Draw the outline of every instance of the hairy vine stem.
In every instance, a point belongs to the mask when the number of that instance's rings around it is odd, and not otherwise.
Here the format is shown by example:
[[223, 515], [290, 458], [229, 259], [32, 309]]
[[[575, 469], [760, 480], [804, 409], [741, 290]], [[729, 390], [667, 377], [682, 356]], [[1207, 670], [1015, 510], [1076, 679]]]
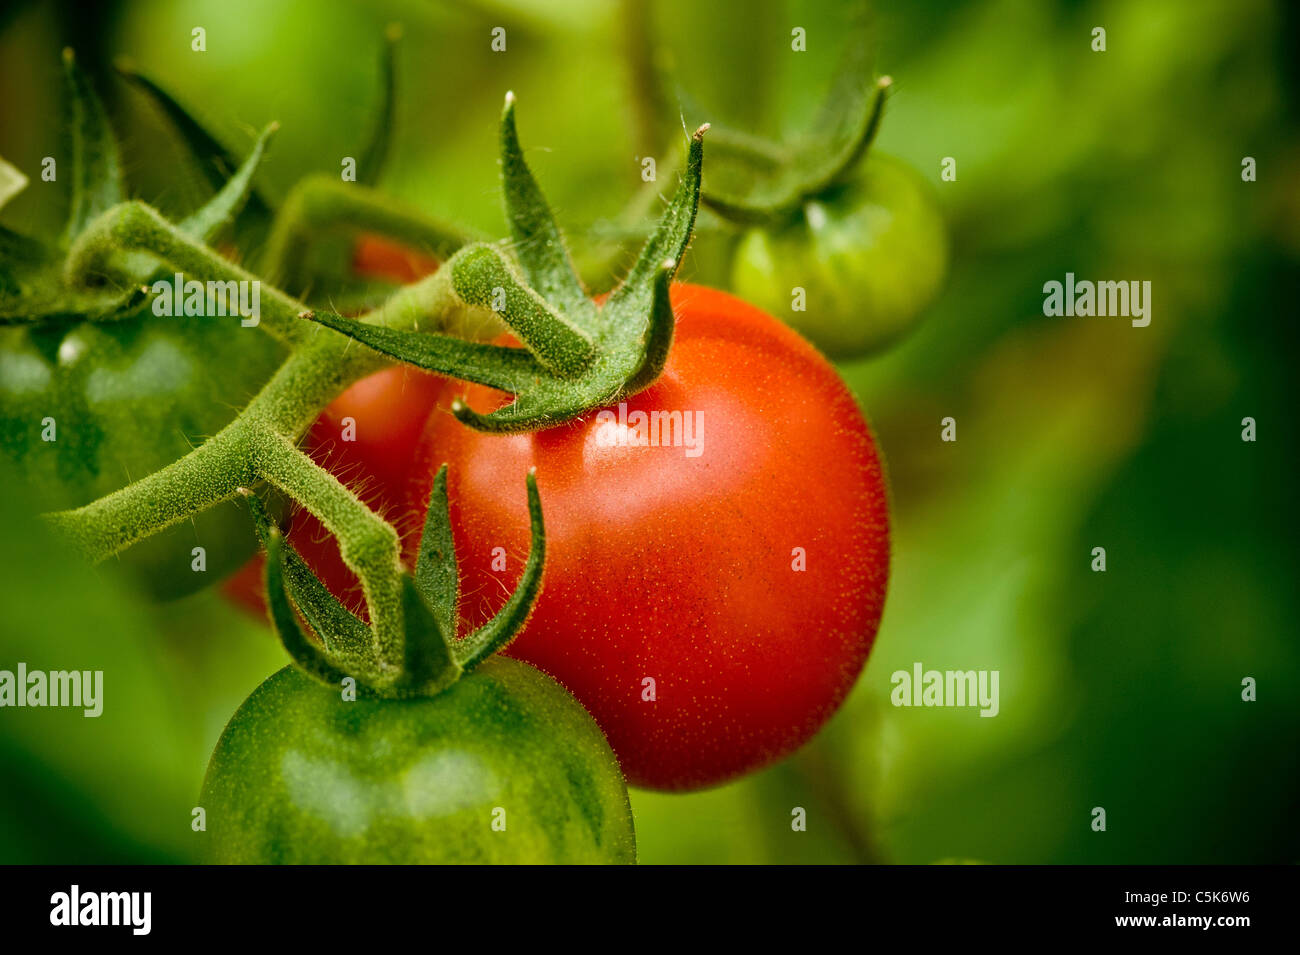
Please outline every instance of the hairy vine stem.
[[[152, 289], [140, 284], [163, 267], [191, 280], [257, 286], [256, 317], [244, 313], [234, 334], [258, 334], [257, 325], [289, 347], [288, 358], [233, 422], [184, 457], [141, 480], [79, 508], [47, 515], [50, 524], [92, 560], [102, 560], [161, 530], [264, 482], [299, 502], [337, 538], [343, 560], [360, 580], [373, 627], [368, 679], [387, 693], [409, 678], [425, 689], [456, 668], [419, 657], [431, 643], [407, 636], [448, 627], [417, 618], [430, 616], [401, 563], [401, 541], [394, 527], [297, 446], [323, 407], [353, 382], [396, 361], [510, 393], [514, 401], [485, 415], [457, 402], [451, 410], [467, 425], [487, 431], [518, 431], [550, 426], [649, 385], [664, 368], [674, 323], [668, 287], [691, 235], [699, 200], [705, 124], [690, 138], [683, 178], [624, 282], [599, 305], [591, 299], [574, 272], [557, 223], [525, 160], [515, 126], [515, 98], [507, 92], [500, 123], [503, 181], [514, 255], [413, 212], [368, 188], [313, 178], [300, 183], [272, 221], [263, 265], [275, 276], [299, 281], [308, 243], [330, 228], [369, 229], [438, 255], [444, 262], [430, 277], [403, 287], [358, 321], [307, 304], [212, 250], [205, 242], [232, 220], [252, 186], [252, 175], [274, 125], [267, 128], [239, 170], [202, 209], [175, 225], [142, 201], [124, 201], [117, 183], [77, 221], [59, 276], [61, 295], [133, 303]], [[531, 603], [526, 586], [515, 611], [481, 635], [485, 649], [514, 633]], [[360, 625], [341, 611], [327, 614], [325, 639]], [[523, 347], [484, 343], [479, 337], [505, 324]], [[543, 551], [539, 503], [534, 508], [537, 560]], [[268, 550], [280, 540], [274, 527], [258, 525]], [[291, 586], [313, 590], [307, 576], [290, 570]], [[130, 309], [103, 309], [104, 321], [121, 320]], [[495, 316], [474, 328], [473, 314]]]
[[334, 177], [321, 174], [308, 177], [296, 184], [279, 211], [270, 230], [265, 258], [266, 273], [283, 288], [296, 289], [303, 280], [306, 257], [311, 245], [323, 234], [344, 224], [351, 231], [370, 230], [443, 260], [471, 242], [482, 241], [482, 237], [465, 229], [424, 216], [411, 210], [406, 204], [359, 183], [345, 183]]
[[[154, 533], [238, 494], [244, 488], [261, 479], [303, 503], [340, 541], [343, 559], [360, 579], [374, 625], [379, 661], [398, 665], [403, 635], [400, 544], [396, 530], [296, 445], [322, 408], [353, 381], [393, 363], [391, 359], [326, 328], [300, 320], [311, 312], [305, 304], [264, 283], [261, 322], [267, 332], [294, 347], [286, 361], [238, 417], [209, 440], [170, 465], [83, 507], [48, 515], [48, 521], [92, 560], [103, 560]], [[256, 280], [254, 276], [183, 233], [146, 204], [128, 201], [109, 210], [86, 230], [70, 252], [64, 276], [71, 286], [83, 286], [110, 272], [110, 257], [120, 251], [146, 252], [186, 274], [224, 280]], [[445, 269], [400, 290], [362, 320], [382, 327], [423, 332], [439, 331], [465, 304], [452, 288], [452, 269]], [[239, 333], [257, 334], [253, 327]]]

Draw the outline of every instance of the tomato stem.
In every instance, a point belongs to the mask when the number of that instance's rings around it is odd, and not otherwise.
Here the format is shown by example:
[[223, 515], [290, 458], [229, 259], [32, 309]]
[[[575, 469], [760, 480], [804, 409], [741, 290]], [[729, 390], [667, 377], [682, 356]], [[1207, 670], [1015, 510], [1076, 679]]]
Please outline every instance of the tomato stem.
[[[229, 261], [200, 241], [186, 234], [145, 203], [136, 200], [119, 204], [92, 221], [71, 247], [64, 269], [64, 279], [71, 288], [84, 288], [93, 281], [92, 276], [110, 274], [112, 258], [122, 251], [147, 252], [183, 272], [219, 281], [234, 281], [264, 284], [256, 275]], [[304, 306], [268, 284], [260, 298], [260, 312], [255, 321], [279, 340], [289, 343], [302, 341], [305, 331], [297, 317]]]
[[416, 250], [426, 252], [439, 259], [447, 259], [460, 248], [482, 238], [472, 231], [413, 212], [404, 204], [366, 186], [322, 174], [305, 178], [295, 185], [278, 212], [270, 231], [263, 263], [264, 273], [283, 288], [300, 289], [306, 281], [305, 268], [310, 249], [323, 236], [340, 232], [376, 231]]
[[[314, 329], [294, 317], [294, 327], [311, 340], [303, 341], [237, 418], [198, 448], [157, 472], [80, 508], [47, 515], [49, 522], [93, 561], [104, 559], [151, 535], [237, 494], [240, 489], [263, 479], [293, 495], [338, 536], [344, 560], [360, 579], [371, 611], [381, 661], [397, 665], [403, 632], [399, 552], [396, 531], [329, 472], [319, 467], [295, 445], [324, 405], [350, 383], [391, 363], [388, 359], [327, 330]], [[437, 328], [458, 302], [450, 288], [450, 274], [444, 270], [400, 290], [367, 317], [372, 321]], [[305, 305], [279, 293], [285, 313], [306, 311]]]
[[[704, 125], [691, 138], [684, 177], [625, 281], [598, 308], [576, 278], [550, 209], [527, 165], [515, 130], [513, 96], [507, 95], [501, 122], [503, 180], [518, 266], [502, 251], [401, 209], [362, 187], [315, 178], [293, 193], [273, 227], [268, 261], [281, 272], [297, 273], [309, 234], [343, 221], [425, 243], [447, 261], [433, 275], [399, 289], [379, 308], [356, 320], [312, 309], [202, 244], [229, 220], [252, 189], [252, 174], [275, 127], [267, 128], [240, 170], [201, 211], [177, 226], [140, 201], [120, 202], [93, 217], [71, 245], [61, 271], [67, 288], [79, 293], [107, 274], [120, 284], [145, 271], [134, 259], [149, 258], [193, 280], [260, 284], [260, 312], [251, 323], [293, 347], [289, 356], [243, 411], [214, 437], [163, 469], [83, 507], [48, 515], [50, 523], [93, 560], [103, 560], [140, 540], [263, 481], [299, 502], [337, 538], [343, 560], [360, 580], [372, 623], [368, 638], [254, 508], [254, 519], [277, 566], [268, 578], [274, 619], [290, 653], [316, 675], [350, 672], [382, 694], [432, 693], [504, 645], [522, 625], [540, 588], [544, 542], [535, 476], [527, 477], [533, 542], [522, 583], [503, 611], [454, 652], [455, 567], [448, 536], [427, 523], [426, 533], [443, 551], [440, 565], [424, 559], [414, 580], [403, 571], [398, 532], [350, 489], [299, 449], [298, 442], [325, 405], [351, 383], [398, 360], [514, 392], [515, 402], [484, 416], [459, 403], [456, 417], [482, 430], [523, 430], [549, 426], [651, 384], [665, 364], [674, 324], [668, 288], [693, 231], [701, 180]], [[506, 348], [444, 334], [468, 309], [493, 310], [526, 347]], [[321, 632], [326, 648], [319, 652], [297, 629], [290, 602]], [[446, 520], [446, 495], [429, 517]]]

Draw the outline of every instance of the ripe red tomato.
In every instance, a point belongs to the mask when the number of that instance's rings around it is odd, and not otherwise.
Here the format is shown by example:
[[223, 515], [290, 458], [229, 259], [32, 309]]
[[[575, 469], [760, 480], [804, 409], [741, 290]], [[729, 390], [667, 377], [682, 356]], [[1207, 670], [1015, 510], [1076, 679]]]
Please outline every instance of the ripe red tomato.
[[[483, 623], [501, 606], [518, 580], [528, 548], [528, 517], [522, 475], [536, 466], [549, 542], [542, 594], [524, 631], [505, 652], [554, 676], [588, 708], [607, 735], [632, 784], [675, 791], [717, 784], [786, 756], [812, 736], [843, 700], [866, 661], [883, 609], [889, 562], [889, 528], [885, 478], [872, 434], [854, 399], [831, 366], [802, 338], [772, 317], [726, 294], [700, 287], [676, 286], [673, 293], [677, 330], [665, 371], [653, 386], [624, 403], [541, 432], [500, 436], [472, 431], [440, 408], [431, 415], [412, 474], [409, 525], [419, 527], [436, 469], [447, 461], [451, 513], [462, 578], [460, 611], [465, 631]], [[678, 412], [695, 427], [674, 432], [682, 444], [666, 442], [662, 418], [656, 447], [617, 443], [618, 436], [637, 436], [638, 412]], [[464, 393], [472, 408], [487, 413], [507, 399], [494, 389], [453, 385], [446, 397]]]
[[436, 258], [413, 250], [399, 243], [376, 234], [364, 233], [358, 237], [353, 250], [352, 268], [356, 275], [401, 284], [408, 284], [435, 272], [439, 264]]

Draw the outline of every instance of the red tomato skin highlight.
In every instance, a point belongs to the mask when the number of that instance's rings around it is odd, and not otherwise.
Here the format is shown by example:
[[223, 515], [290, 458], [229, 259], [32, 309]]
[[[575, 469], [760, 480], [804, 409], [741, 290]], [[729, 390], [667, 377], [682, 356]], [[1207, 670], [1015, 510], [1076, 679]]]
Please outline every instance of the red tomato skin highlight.
[[[719, 784], [789, 755], [817, 731], [842, 702], [866, 662], [883, 610], [889, 563], [889, 525], [885, 476], [870, 428], [838, 374], [814, 348], [777, 320], [722, 292], [682, 284], [672, 289], [677, 332], [664, 374], [649, 389], [627, 400], [627, 411], [691, 411], [702, 430], [699, 456], [688, 456], [683, 447], [602, 446], [597, 413], [535, 434], [491, 435], [465, 428], [444, 410], [451, 397], [464, 394], [473, 409], [486, 413], [507, 399], [491, 389], [454, 383], [429, 421], [412, 475], [408, 526], [420, 526], [436, 468], [449, 462], [448, 485], [461, 578], [461, 635], [495, 614], [517, 582], [529, 544], [524, 474], [535, 465], [549, 539], [542, 594], [524, 631], [504, 652], [552, 675], [586, 706], [608, 736], [630, 782], [649, 789], [688, 790]], [[794, 570], [802, 547], [807, 569]]]

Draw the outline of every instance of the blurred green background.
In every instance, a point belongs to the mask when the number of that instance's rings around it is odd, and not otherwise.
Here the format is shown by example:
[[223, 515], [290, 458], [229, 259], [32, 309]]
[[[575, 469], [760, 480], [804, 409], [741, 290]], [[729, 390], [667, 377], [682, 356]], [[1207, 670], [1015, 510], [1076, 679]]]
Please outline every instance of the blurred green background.
[[[907, 159], [931, 180], [951, 228], [954, 264], [945, 292], [916, 333], [883, 356], [841, 367], [876, 428], [891, 471], [896, 516], [893, 575], [880, 639], [852, 696], [826, 729], [792, 760], [739, 783], [689, 796], [632, 793], [642, 862], [1294, 862], [1300, 854], [1300, 717], [1295, 468], [1296, 295], [1300, 288], [1300, 136], [1297, 131], [1296, 5], [1249, 0], [1126, 0], [1083, 2], [885, 0], [874, 5], [878, 67], [897, 82], [877, 148]], [[189, 105], [240, 156], [267, 120], [283, 123], [262, 180], [272, 195], [362, 147], [378, 92], [377, 60], [385, 24], [403, 23], [396, 151], [383, 188], [429, 213], [503, 236], [495, 122], [504, 90], [516, 91], [528, 158], [570, 233], [613, 220], [638, 191], [647, 120], [633, 105], [627, 4], [594, 0], [484, 0], [480, 3], [202, 0], [7, 4], [0, 16], [0, 155], [31, 174], [44, 155], [61, 155], [59, 48], [74, 45], [120, 122], [134, 193], [170, 211], [186, 211], [207, 195], [198, 177], [177, 175], [184, 153], [149, 104], [110, 75], [113, 57], [127, 55]], [[135, 595], [110, 566], [87, 570], [46, 541], [21, 488], [4, 481], [0, 666], [105, 668], [107, 705], [98, 721], [56, 709], [0, 712], [0, 862], [188, 860], [190, 814], [212, 744], [237, 704], [285, 659], [270, 634], [210, 593], [159, 607]], [[719, 121], [768, 134], [798, 128], [823, 93], [845, 38], [842, 3], [665, 1], [650, 4], [654, 54]], [[1042, 284], [1070, 270], [1082, 277], [1151, 280], [1154, 318], [1145, 330], [1121, 320], [1044, 318]], [[1000, 670], [1001, 714], [981, 720], [973, 709], [892, 708], [890, 674], [917, 661], [929, 668]], [[66, 198], [32, 186], [3, 210], [6, 225], [55, 230]], [[704, 238], [682, 277], [721, 285], [725, 276]], [[939, 420], [957, 418], [958, 442], [939, 442]], [[507, 53], [489, 50], [491, 27], [507, 27]], [[808, 53], [789, 51], [793, 25], [807, 29]], [[808, 832], [790, 831], [791, 807], [808, 809]], [[1090, 572], [1092, 547], [1107, 548], [1108, 572]], [[190, 52], [192, 27], [207, 29], [207, 53]], [[939, 181], [942, 157], [957, 158], [957, 181]], [[1241, 181], [1242, 157], [1258, 160], [1258, 182]], [[1092, 27], [1107, 28], [1107, 52], [1090, 50]], [[1258, 420], [1258, 442], [1240, 440], [1244, 416]], [[1107, 808], [1107, 832], [1091, 831], [1092, 807]], [[1258, 702], [1240, 700], [1245, 676], [1258, 680]]]

